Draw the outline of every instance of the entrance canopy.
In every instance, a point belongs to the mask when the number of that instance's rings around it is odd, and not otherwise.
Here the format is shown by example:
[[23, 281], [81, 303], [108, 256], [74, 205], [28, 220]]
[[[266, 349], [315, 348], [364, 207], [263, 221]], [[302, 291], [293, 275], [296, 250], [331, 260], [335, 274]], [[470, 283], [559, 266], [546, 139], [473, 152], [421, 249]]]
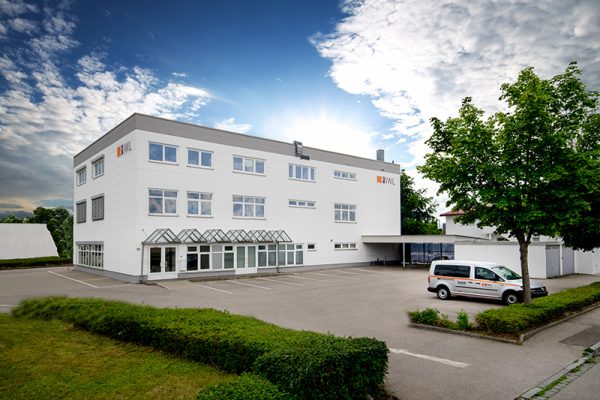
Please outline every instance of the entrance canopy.
[[197, 229], [184, 229], [177, 236], [168, 228], [161, 228], [154, 231], [141, 243], [146, 244], [167, 244], [190, 243], [270, 243], [293, 242], [288, 234], [283, 230], [274, 230], [270, 231], [262, 230], [254, 230], [246, 231], [241, 229], [235, 230], [230, 230], [226, 233], [220, 229], [210, 229], [201, 234]]
[[383, 244], [391, 244], [414, 243], [452, 243], [464, 241], [471, 241], [475, 240], [480, 241], [487, 241], [480, 238], [458, 235], [362, 235], [362, 243]]

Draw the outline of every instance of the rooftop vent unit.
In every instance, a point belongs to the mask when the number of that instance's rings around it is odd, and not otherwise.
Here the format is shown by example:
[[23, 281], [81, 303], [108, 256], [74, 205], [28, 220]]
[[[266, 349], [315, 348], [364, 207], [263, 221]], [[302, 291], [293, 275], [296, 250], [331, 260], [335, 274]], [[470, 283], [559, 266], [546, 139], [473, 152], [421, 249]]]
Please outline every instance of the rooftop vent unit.
[[302, 142], [296, 141], [292, 142], [295, 146], [295, 155], [298, 157], [302, 157], [303, 149], [303, 147]]
[[385, 155], [385, 150], [383, 149], [378, 149], [376, 155], [377, 162], [378, 161], [384, 161]]

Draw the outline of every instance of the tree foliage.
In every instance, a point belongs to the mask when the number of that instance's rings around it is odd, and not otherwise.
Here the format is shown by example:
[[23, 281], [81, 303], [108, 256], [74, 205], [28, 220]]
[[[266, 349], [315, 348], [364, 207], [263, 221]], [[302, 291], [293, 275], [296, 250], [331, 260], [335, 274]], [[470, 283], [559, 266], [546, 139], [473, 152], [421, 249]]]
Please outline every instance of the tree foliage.
[[434, 151], [426, 156], [426, 164], [419, 169], [424, 175], [440, 184], [440, 192], [447, 192], [449, 196], [448, 204], [466, 213], [457, 220], [464, 223], [477, 222], [478, 226], [494, 226], [498, 234], [508, 234], [519, 241], [524, 284], [525, 302], [530, 301], [527, 255], [528, 247], [533, 235], [564, 236], [568, 244], [578, 248], [589, 249], [600, 245], [600, 234], [590, 239], [584, 232], [597, 231], [598, 205], [599, 187], [598, 93], [587, 91], [580, 78], [580, 69], [572, 62], [564, 73], [547, 80], [539, 78], [531, 68], [523, 69], [515, 83], [502, 85], [500, 99], [506, 102], [509, 110], [484, 119], [484, 112], [475, 106], [470, 98], [464, 98], [458, 117], [443, 122], [436, 118], [432, 119], [434, 133], [427, 143]]
[[425, 189], [416, 189], [414, 186], [414, 179], [406, 174], [403, 173], [400, 180], [401, 184], [401, 210], [402, 234], [410, 235], [421, 234], [437, 234], [441, 233], [437, 226], [437, 220], [435, 215], [437, 204], [433, 198], [426, 196]]
[[56, 246], [59, 256], [66, 258], [72, 258], [73, 236], [73, 218], [66, 209], [62, 207], [54, 208], [37, 207], [33, 212], [33, 217], [26, 218], [21, 219], [13, 215], [0, 219], [0, 223], [31, 223], [46, 224]]

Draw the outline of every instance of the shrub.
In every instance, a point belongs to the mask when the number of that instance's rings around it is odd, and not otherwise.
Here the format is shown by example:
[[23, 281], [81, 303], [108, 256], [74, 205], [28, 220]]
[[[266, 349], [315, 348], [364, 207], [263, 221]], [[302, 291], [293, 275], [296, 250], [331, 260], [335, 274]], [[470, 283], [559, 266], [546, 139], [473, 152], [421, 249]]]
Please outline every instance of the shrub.
[[69, 258], [63, 258], [55, 256], [51, 256], [49, 257], [28, 258], [20, 259], [10, 259], [0, 260], [0, 269], [17, 268], [22, 267], [43, 266], [48, 265], [69, 264], [73, 261]]
[[273, 384], [267, 380], [258, 376], [250, 374], [242, 374], [242, 375], [229, 381], [215, 384], [207, 387], [198, 393], [197, 400], [221, 400], [225, 399], [232, 400], [289, 400], [293, 399], [290, 395], [281, 391]]
[[457, 315], [457, 320], [455, 324], [454, 324], [456, 329], [464, 331], [470, 330], [474, 328], [473, 323], [472, 325], [469, 321], [468, 313], [463, 310], [461, 310]]
[[182, 356], [218, 366], [226, 371], [235, 373], [252, 372], [267, 379], [298, 399], [331, 399], [358, 398], [376, 390], [383, 382], [387, 368], [387, 346], [383, 342], [367, 338], [343, 338], [311, 332], [286, 329], [249, 317], [235, 315], [210, 309], [161, 309], [98, 299], [73, 299], [56, 297], [24, 301], [13, 310], [13, 315], [19, 317], [55, 318], [63, 320], [89, 331], [127, 341], [147, 345]]
[[440, 313], [438, 309], [432, 308], [427, 308], [422, 311], [413, 311], [408, 313], [410, 320], [414, 323], [443, 327], [450, 327], [452, 323], [448, 320], [447, 316]]
[[595, 282], [589, 285], [562, 291], [555, 294], [533, 300], [531, 305], [517, 304], [497, 309], [492, 309], [479, 313], [476, 318], [478, 329], [495, 334], [506, 334], [518, 336], [523, 333], [563, 317], [569, 313], [579, 311], [593, 304], [600, 302], [600, 282]]

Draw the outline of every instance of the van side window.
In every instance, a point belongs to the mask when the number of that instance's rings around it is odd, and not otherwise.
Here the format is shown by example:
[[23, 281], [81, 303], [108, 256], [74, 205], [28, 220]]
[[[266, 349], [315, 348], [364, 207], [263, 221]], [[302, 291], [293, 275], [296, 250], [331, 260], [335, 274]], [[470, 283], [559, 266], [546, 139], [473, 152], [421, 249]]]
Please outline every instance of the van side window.
[[475, 272], [475, 279], [478, 279], [495, 281], [499, 280], [496, 274], [493, 272], [485, 268], [480, 267], [476, 267]]
[[444, 276], [464, 278], [470, 278], [470, 266], [452, 265], [444, 265], [440, 264], [435, 267], [434, 274], [440, 276]]

